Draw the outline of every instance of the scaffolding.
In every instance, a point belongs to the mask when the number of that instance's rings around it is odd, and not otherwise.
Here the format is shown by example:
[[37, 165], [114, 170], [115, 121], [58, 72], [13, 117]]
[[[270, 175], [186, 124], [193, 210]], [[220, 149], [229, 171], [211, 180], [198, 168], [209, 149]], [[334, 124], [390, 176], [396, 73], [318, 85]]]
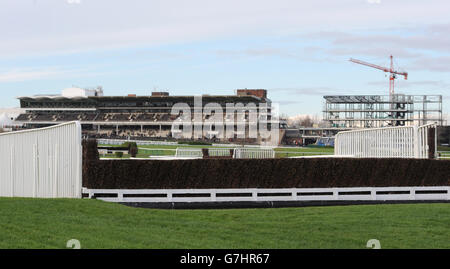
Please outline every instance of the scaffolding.
[[334, 96], [324, 96], [325, 101], [324, 110], [324, 120], [328, 123], [330, 127], [347, 128], [374, 128], [392, 126], [400, 126], [423, 125], [433, 123], [441, 126], [443, 122], [442, 115], [442, 95], [413, 95], [395, 94], [391, 97], [388, 95], [356, 95]]

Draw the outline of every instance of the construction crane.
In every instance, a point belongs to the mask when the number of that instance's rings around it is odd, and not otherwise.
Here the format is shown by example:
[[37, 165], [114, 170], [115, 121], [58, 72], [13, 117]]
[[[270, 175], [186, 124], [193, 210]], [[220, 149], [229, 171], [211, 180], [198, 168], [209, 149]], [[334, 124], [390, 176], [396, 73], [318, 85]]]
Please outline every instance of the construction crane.
[[387, 73], [390, 73], [389, 80], [389, 92], [390, 100], [392, 100], [392, 98], [395, 92], [394, 91], [394, 82], [396, 78], [396, 75], [403, 75], [405, 80], [407, 80], [408, 74], [407, 72], [399, 72], [394, 70], [393, 61], [393, 57], [391, 54], [390, 59], [390, 68], [388, 68], [369, 63], [359, 60], [351, 58], [350, 59], [349, 61], [359, 64], [367, 66], [381, 70]]

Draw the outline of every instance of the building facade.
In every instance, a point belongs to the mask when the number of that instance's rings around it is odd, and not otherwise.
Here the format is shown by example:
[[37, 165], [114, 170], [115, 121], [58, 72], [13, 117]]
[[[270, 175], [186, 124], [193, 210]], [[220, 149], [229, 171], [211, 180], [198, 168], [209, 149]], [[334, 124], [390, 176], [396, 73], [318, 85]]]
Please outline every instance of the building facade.
[[[63, 91], [62, 95], [47, 95], [25, 96], [18, 97], [21, 109], [25, 111], [16, 118], [16, 122], [23, 124], [27, 128], [35, 128], [44, 127], [75, 120], [80, 121], [82, 127], [83, 135], [87, 137], [133, 139], [180, 139], [180, 128], [174, 130], [174, 125], [181, 126], [191, 122], [195, 130], [195, 124], [201, 124], [202, 134], [196, 136], [193, 131], [191, 137], [182, 137], [188, 139], [200, 139], [233, 142], [259, 143], [265, 138], [252, 136], [250, 126], [264, 124], [270, 125], [274, 119], [272, 115], [272, 102], [267, 97], [267, 91], [262, 89], [254, 90], [237, 90], [235, 95], [172, 96], [167, 92], [154, 92], [149, 96], [138, 96], [132, 93], [125, 96], [104, 96], [102, 89], [87, 90], [78, 88], [71, 88]], [[231, 125], [234, 133], [226, 136], [220, 132], [219, 124]], [[181, 104], [188, 108], [188, 113], [177, 110], [174, 114], [174, 108]], [[233, 113], [226, 113], [227, 109], [233, 105], [235, 109]], [[252, 117], [252, 112], [256, 112], [257, 118]], [[211, 122], [212, 117], [219, 122]], [[221, 116], [217, 118], [218, 112], [222, 112]]]

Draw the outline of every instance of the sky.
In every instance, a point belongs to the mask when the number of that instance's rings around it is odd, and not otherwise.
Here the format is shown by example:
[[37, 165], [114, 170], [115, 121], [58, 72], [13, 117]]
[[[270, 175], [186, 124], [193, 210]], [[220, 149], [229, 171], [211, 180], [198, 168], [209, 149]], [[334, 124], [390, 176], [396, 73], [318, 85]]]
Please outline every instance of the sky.
[[235, 89], [248, 88], [268, 89], [268, 98], [279, 105], [281, 113], [291, 116], [301, 114], [322, 115], [324, 95], [389, 94], [389, 81], [385, 72], [350, 62], [350, 57], [383, 66], [389, 66], [389, 56], [393, 55], [396, 70], [409, 72], [407, 80], [400, 76], [396, 81], [396, 93], [443, 95], [443, 112], [450, 115], [450, 2], [446, 0], [279, 0], [275, 1], [261, 0], [150, 0], [0, 0], [0, 108], [19, 107], [17, 96], [60, 93], [62, 89], [74, 86], [91, 88], [101, 85], [107, 95], [150, 95], [152, 91], [168, 91], [173, 95], [220, 94], [234, 94]]

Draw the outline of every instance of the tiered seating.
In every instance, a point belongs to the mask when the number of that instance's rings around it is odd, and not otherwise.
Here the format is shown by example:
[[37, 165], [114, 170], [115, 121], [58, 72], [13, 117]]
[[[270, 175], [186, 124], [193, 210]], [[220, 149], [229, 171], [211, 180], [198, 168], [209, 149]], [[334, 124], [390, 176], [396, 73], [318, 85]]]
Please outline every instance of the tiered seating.
[[26, 121], [30, 120], [31, 114], [21, 114], [15, 119], [18, 121]]
[[[109, 122], [107, 121], [120, 122], [168, 122], [183, 118], [183, 115], [172, 115], [168, 113], [145, 113], [141, 112], [129, 113], [113, 113], [97, 112], [98, 113], [91, 112], [44, 112], [34, 112], [30, 113], [25, 113], [18, 116], [17, 120], [22, 121], [53, 121], [57, 122], [62, 121], [71, 121], [75, 120], [84, 121], [102, 121]], [[240, 113], [235, 116], [231, 115], [224, 115], [224, 122], [227, 122], [235, 120], [244, 121], [248, 120], [248, 115]], [[207, 120], [214, 117], [214, 115], [202, 115], [202, 120]], [[196, 118], [194, 114], [191, 114], [191, 119]]]
[[38, 121], [52, 121], [53, 119], [53, 115], [49, 114], [34, 114], [32, 117], [33, 120]]

